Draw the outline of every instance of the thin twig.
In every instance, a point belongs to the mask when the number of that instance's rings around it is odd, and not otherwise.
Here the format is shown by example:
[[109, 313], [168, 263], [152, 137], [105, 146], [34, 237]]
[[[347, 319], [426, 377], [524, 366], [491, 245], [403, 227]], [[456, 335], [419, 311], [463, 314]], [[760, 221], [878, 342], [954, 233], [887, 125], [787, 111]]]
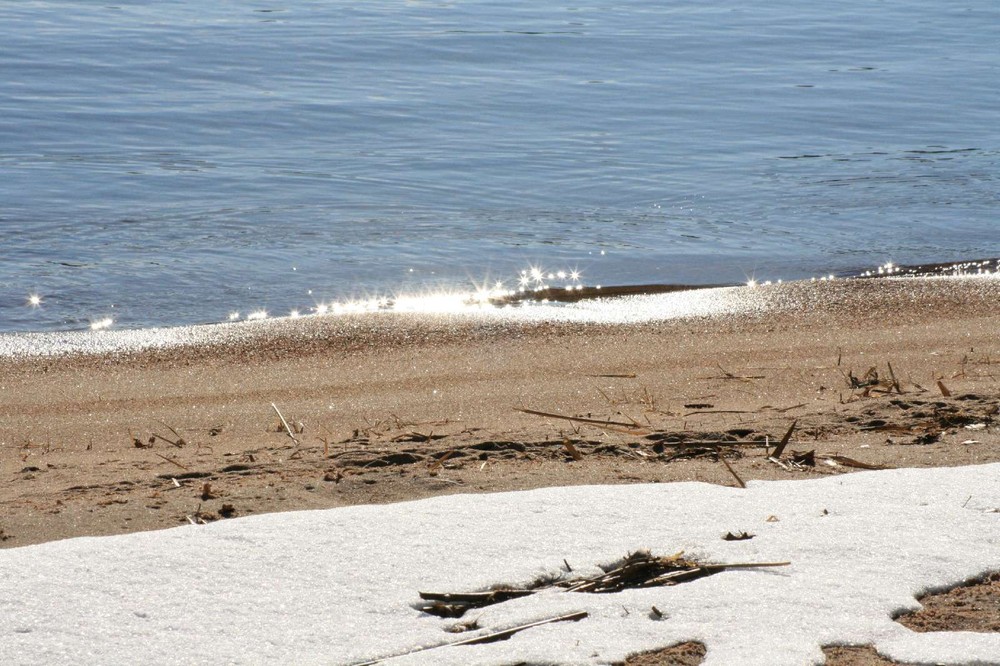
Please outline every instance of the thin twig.
[[557, 622], [570, 621], [579, 621], [589, 616], [585, 610], [576, 612], [521, 625], [509, 629], [491, 633], [484, 636], [474, 637], [453, 643], [450, 645], [470, 645], [494, 642], [506, 639], [521, 631], [531, 628]]
[[719, 364], [716, 365], [723, 374], [723, 379], [731, 379], [747, 381], [755, 379], [765, 379], [765, 376], [747, 375], [736, 375], [726, 370]]
[[610, 425], [636, 429], [641, 427], [633, 422], [631, 423], [616, 421], [595, 419], [562, 415], [555, 413], [539, 411], [525, 408], [514, 408], [515, 411], [538, 416], [561, 419], [574, 422], [584, 423], [598, 425]]
[[[785, 413], [794, 409], [800, 408], [806, 406], [806, 403], [801, 403], [796, 405], [780, 408], [768, 408], [781, 413]], [[763, 410], [764, 408], [760, 408]]]
[[901, 395], [903, 393], [900, 386], [899, 382], [897, 380], [890, 362], [887, 362], [888, 369], [892, 385], [896, 392]]
[[595, 378], [635, 378], [638, 376], [632, 373], [628, 373], [624, 374], [591, 374], [585, 376]]
[[157, 456], [168, 462], [169, 462], [187, 471], [190, 471], [190, 469], [177, 461], [167, 457], [155, 452], [152, 453]]
[[431, 650], [455, 646], [480, 644], [504, 640], [519, 632], [535, 627], [557, 622], [568, 621], [579, 621], [589, 616], [585, 610], [576, 612], [516, 626], [508, 629], [466, 639], [418, 648], [414, 650], [356, 664], [353, 666], [373, 666], [389, 660]]
[[769, 457], [779, 459], [790, 439], [798, 420], [794, 420], [780, 442], [777, 446], [774, 451]]
[[734, 469], [722, 454], [720, 449], [718, 456], [719, 458], [738, 483], [739, 487], [745, 489], [746, 485]]
[[168, 428], [177, 438], [177, 442], [170, 442], [179, 448], [184, 446], [186, 442], [179, 432], [171, 426], [163, 421], [162, 420], [158, 420], [161, 424]]
[[685, 447], [709, 447], [724, 446], [728, 447], [737, 446], [749, 446], [768, 447], [767, 440], [694, 440], [672, 441], [661, 440], [656, 442], [666, 447], [684, 448]]
[[180, 441], [175, 442], [156, 433], [152, 433], [152, 437], [162, 440], [178, 448], [183, 448], [183, 444], [180, 443]]

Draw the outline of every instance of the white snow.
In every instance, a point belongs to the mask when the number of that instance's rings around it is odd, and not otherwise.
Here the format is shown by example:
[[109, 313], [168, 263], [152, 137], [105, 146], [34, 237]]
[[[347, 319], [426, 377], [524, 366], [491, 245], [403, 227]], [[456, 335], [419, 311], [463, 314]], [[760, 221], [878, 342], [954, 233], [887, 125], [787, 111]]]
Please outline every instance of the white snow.
[[[433, 649], [390, 660], [386, 664], [604, 664], [622, 660], [629, 654], [694, 639], [708, 645], [707, 664], [822, 664], [821, 644], [873, 644], [881, 653], [900, 661], [957, 664], [1000, 664], [1000, 635], [949, 632], [917, 634], [892, 621], [893, 613], [918, 607], [915, 596], [1000, 569], [1000, 464], [957, 468], [865, 472], [804, 481], [751, 482], [746, 490], [695, 483], [557, 488], [490, 495], [455, 495], [392, 505], [274, 514], [116, 537], [84, 538], [0, 551], [0, 664], [270, 663], [347, 664], [398, 654], [573, 611], [588, 611], [588, 618], [536, 627], [494, 644]], [[551, 591], [473, 611], [460, 621], [420, 614], [418, 591], [476, 591], [497, 584], [519, 585], [564, 570], [564, 558], [580, 576], [644, 547], [661, 556], [678, 552], [719, 563], [792, 561], [791, 567], [735, 570], [675, 586], [600, 595]], [[447, 633], [447, 627], [474, 618], [482, 629], [462, 634]], [[723, 541], [727, 530], [756, 533], [751, 541]], [[659, 620], [650, 611], [654, 605], [665, 614]]]

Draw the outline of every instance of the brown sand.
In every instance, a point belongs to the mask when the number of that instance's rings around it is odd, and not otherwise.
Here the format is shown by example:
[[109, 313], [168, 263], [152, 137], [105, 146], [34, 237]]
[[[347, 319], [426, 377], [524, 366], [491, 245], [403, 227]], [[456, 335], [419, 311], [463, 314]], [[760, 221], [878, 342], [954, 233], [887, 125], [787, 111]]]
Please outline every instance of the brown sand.
[[[399, 501], [441, 494], [500, 491], [558, 485], [696, 480], [733, 486], [740, 479], [798, 479], [857, 471], [860, 466], [911, 467], [964, 465], [1000, 461], [1000, 312], [1000, 280], [937, 279], [782, 285], [736, 295], [753, 306], [645, 324], [597, 325], [387, 315], [301, 320], [240, 329], [241, 335], [149, 350], [133, 349], [86, 355], [24, 357], [25, 340], [17, 339], [21, 354], [0, 361], [0, 547], [15, 547], [69, 537], [148, 530], [256, 513]], [[794, 421], [796, 425], [779, 466], [766, 458]], [[520, 412], [518, 408], [621, 424], [606, 426]], [[272, 402], [295, 432], [296, 442], [284, 431]]]

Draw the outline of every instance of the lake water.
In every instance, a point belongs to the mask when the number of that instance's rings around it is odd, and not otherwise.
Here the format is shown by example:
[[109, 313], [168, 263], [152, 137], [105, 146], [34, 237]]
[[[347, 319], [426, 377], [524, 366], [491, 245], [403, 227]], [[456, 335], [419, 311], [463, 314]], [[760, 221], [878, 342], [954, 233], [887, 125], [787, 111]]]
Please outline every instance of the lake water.
[[320, 2], [152, 0], [131, 2], [5, 2], [0, 13], [0, 332], [81, 329], [104, 317], [125, 328], [218, 321], [260, 309], [279, 315], [333, 301], [502, 281], [515, 287], [521, 270], [579, 271], [584, 284], [723, 283], [856, 271], [889, 261], [915, 263], [1000, 255], [1000, 4], [993, 0], [806, 3], [796, 0], [757, 2], [630, 1], [586, 2]]

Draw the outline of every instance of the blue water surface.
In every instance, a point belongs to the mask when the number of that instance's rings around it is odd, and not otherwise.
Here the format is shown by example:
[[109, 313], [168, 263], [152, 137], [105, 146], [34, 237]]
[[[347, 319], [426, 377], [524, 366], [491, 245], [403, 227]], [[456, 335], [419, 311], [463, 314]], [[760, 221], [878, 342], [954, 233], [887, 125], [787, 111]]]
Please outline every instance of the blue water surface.
[[806, 3], [796, 0], [729, 2], [615, 0], [610, 2], [466, 1], [295, 2], [156, 0], [104, 4], [82, 1], [2, 3], [0, 20], [0, 331], [83, 329], [95, 318], [113, 317], [118, 327], [139, 327], [219, 321], [233, 310], [265, 309], [276, 314], [326, 301], [442, 286], [465, 288], [488, 278], [512, 282], [526, 266], [583, 271], [584, 283], [741, 283], [750, 276], [788, 279], [862, 269], [890, 260], [911, 263], [1000, 255], [997, 211], [1000, 200], [1000, 5], [993, 0]]

